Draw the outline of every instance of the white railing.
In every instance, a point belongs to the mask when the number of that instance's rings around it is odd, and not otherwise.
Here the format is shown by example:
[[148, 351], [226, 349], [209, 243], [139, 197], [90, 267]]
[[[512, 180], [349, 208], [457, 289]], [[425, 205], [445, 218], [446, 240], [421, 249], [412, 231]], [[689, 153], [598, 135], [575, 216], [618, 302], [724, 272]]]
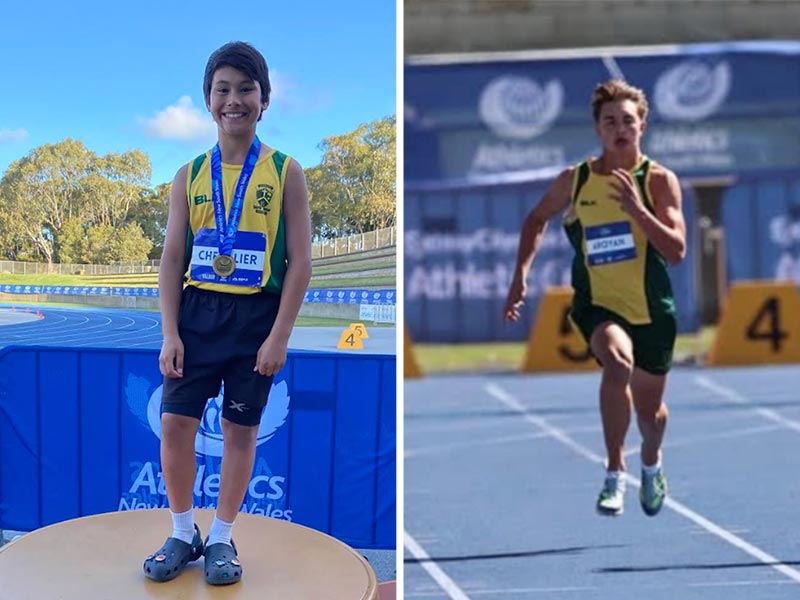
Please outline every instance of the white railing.
[[157, 273], [159, 268], [160, 260], [149, 260], [151, 261], [128, 262], [117, 263], [109, 265], [79, 264], [56, 263], [55, 264], [15, 261], [0, 261], [0, 274], [32, 274], [87, 275], [132, 274]]
[[[154, 260], [134, 262], [122, 262], [108, 265], [56, 263], [52, 264], [31, 262], [0, 260], [0, 274], [26, 274], [94, 275], [129, 274], [158, 273], [160, 260]], [[392, 246], [396, 244], [396, 227], [391, 227], [353, 235], [346, 237], [312, 243], [312, 259], [340, 255]]]
[[318, 258], [348, 254], [354, 252], [376, 249], [391, 246], [396, 244], [396, 227], [391, 227], [353, 235], [343, 238], [339, 238], [317, 242], [312, 245], [312, 258]]

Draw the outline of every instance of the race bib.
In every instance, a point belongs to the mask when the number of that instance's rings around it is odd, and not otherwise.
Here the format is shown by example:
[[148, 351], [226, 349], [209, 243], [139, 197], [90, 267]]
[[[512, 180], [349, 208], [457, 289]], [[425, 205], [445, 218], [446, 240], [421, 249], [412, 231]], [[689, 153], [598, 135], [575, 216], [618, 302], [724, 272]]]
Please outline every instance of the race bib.
[[637, 255], [630, 222], [624, 221], [595, 226], [585, 228], [587, 256], [589, 266], [595, 266], [635, 259]]
[[221, 277], [215, 273], [212, 266], [214, 259], [219, 253], [217, 230], [204, 228], [197, 233], [194, 238], [190, 273], [192, 279], [199, 282], [216, 283], [249, 287], [262, 287], [265, 254], [267, 238], [264, 233], [237, 231], [232, 256], [236, 264], [234, 272], [229, 277]]

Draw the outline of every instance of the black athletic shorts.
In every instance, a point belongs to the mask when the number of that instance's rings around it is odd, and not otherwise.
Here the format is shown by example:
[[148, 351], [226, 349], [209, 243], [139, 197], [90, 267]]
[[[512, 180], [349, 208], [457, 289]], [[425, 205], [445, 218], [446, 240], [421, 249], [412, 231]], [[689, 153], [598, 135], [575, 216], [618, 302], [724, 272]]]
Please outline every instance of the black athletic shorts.
[[179, 316], [179, 333], [184, 346], [183, 378], [163, 378], [162, 412], [201, 418], [207, 401], [217, 396], [224, 380], [224, 399], [222, 416], [232, 422], [247, 426], [258, 426], [263, 410], [266, 405], [273, 377], [264, 376], [253, 370], [256, 365], [257, 352], [271, 331], [279, 308], [280, 296], [266, 293], [239, 295], [199, 289], [194, 286], [187, 286], [182, 293]]
[[672, 365], [674, 347], [677, 334], [677, 325], [675, 315], [668, 313], [657, 315], [649, 325], [633, 325], [617, 313], [595, 305], [577, 307], [573, 305], [570, 315], [573, 322], [588, 345], [595, 330], [599, 325], [607, 321], [611, 321], [619, 325], [630, 336], [633, 346], [633, 357], [635, 366], [653, 375], [664, 375], [668, 373]]

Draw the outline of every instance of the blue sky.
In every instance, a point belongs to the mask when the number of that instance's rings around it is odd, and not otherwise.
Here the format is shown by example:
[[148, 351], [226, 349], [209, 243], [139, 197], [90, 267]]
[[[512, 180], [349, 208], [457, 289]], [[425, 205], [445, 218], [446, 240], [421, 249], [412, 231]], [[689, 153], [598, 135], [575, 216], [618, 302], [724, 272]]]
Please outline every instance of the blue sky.
[[170, 181], [179, 167], [215, 143], [216, 128], [205, 107], [202, 91], [203, 70], [211, 52], [228, 41], [241, 40], [254, 44], [265, 56], [270, 70], [273, 99], [257, 130], [262, 141], [295, 157], [305, 168], [319, 164], [322, 154], [317, 147], [325, 137], [352, 131], [357, 125], [396, 113], [396, 12], [394, 0], [293, 0], [250, 2], [211, 2], [207, 0], [114, 2], [90, 0], [3, 3], [0, 21], [0, 56], [4, 56], [0, 89], [0, 173], [37, 146], [70, 138], [82, 140], [88, 149], [100, 155], [137, 148], [149, 154], [153, 171], [152, 186]]

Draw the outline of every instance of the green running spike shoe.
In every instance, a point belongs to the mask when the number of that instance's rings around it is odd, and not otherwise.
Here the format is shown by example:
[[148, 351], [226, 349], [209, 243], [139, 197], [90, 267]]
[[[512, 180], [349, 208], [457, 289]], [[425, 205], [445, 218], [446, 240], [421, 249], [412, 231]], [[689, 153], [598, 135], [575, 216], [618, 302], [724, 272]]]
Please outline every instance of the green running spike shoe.
[[648, 475], [642, 470], [641, 486], [639, 495], [641, 507], [646, 515], [650, 516], [654, 516], [658, 514], [662, 507], [667, 494], [667, 481], [662, 469], [660, 469], [653, 475]]
[[598, 514], [605, 516], [618, 516], [622, 514], [624, 509], [624, 497], [626, 485], [624, 474], [621, 474], [617, 477], [607, 476], [602, 489], [598, 497], [596, 507]]

